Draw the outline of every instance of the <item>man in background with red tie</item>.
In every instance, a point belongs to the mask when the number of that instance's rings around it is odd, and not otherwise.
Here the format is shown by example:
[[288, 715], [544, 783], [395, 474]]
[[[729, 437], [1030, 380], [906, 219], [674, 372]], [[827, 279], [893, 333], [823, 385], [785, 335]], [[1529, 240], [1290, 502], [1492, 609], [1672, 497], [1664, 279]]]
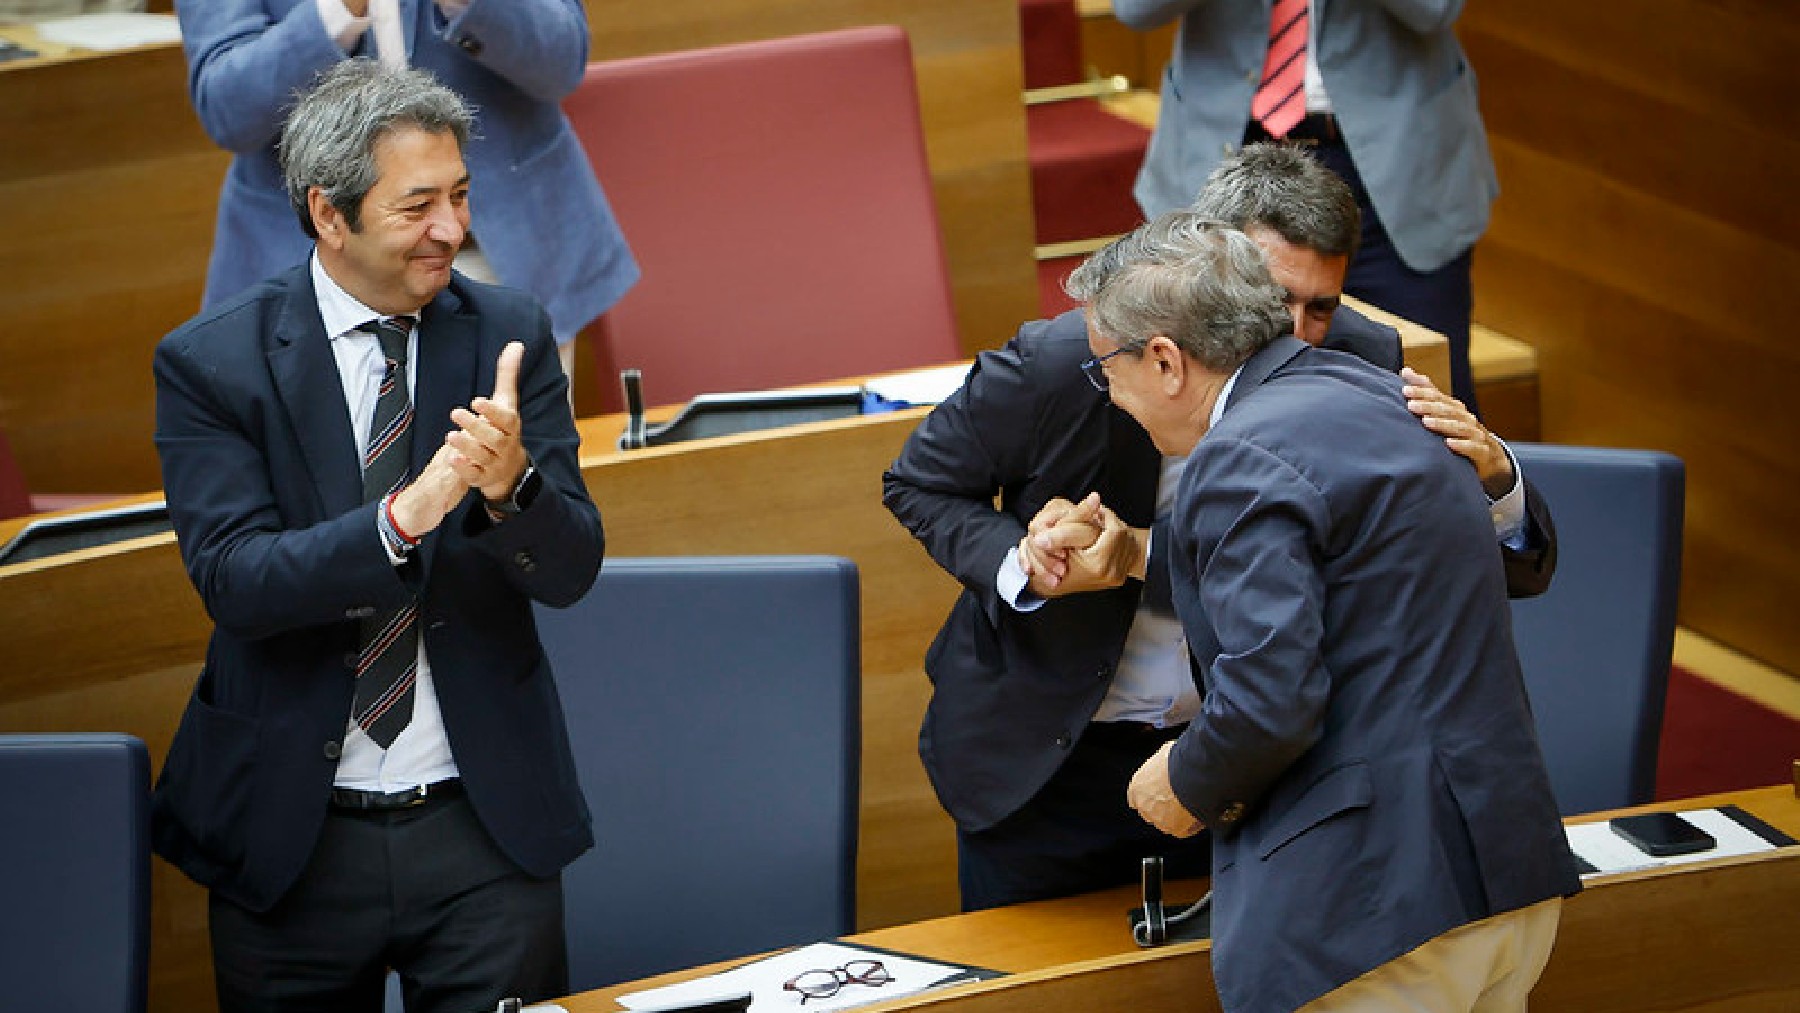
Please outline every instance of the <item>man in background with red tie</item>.
[[1147, 217], [1187, 205], [1217, 163], [1251, 141], [1285, 138], [1304, 145], [1350, 184], [1363, 211], [1363, 237], [1343, 291], [1446, 335], [1451, 353], [1451, 391], [1471, 410], [1477, 409], [1469, 363], [1472, 247], [1485, 230], [1498, 185], [1477, 103], [1476, 77], [1452, 31], [1463, 0], [1113, 0], [1119, 20], [1142, 31], [1180, 18], [1175, 48], [1162, 83], [1159, 120], [1135, 189]]
[[527, 294], [469, 281], [450, 267], [469, 225], [468, 107], [428, 74], [355, 59], [335, 65], [297, 105], [280, 137], [286, 193], [314, 249], [306, 261], [204, 312], [163, 339], [156, 351], [157, 429], [165, 492], [186, 568], [215, 625], [205, 663], [156, 787], [152, 831], [157, 852], [210, 890], [210, 925], [220, 1009], [379, 1012], [389, 968], [399, 971], [409, 1012], [491, 1009], [501, 997], [548, 998], [568, 991], [559, 871], [593, 843], [589, 814], [578, 787], [552, 675], [534, 628], [533, 601], [562, 607], [582, 597], [598, 573], [604, 546], [600, 519], [581, 478], [565, 380], [545, 311]]

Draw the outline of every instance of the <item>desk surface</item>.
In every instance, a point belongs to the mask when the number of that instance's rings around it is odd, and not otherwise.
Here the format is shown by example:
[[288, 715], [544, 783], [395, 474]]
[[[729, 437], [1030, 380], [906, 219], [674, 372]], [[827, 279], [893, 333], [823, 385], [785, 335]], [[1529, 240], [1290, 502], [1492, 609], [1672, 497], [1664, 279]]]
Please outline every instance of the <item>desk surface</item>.
[[[1800, 922], [1800, 847], [1749, 856], [1596, 877], [1566, 906], [1556, 951], [1533, 998], [1540, 1008], [1558, 1010], [1791, 1009], [1800, 992], [1800, 967], [1789, 951]], [[1180, 982], [1179, 1010], [1217, 1010], [1210, 986], [1210, 943], [1202, 941], [1142, 951], [1132, 943], [1126, 924], [1137, 893], [1130, 888], [890, 927], [849, 937], [852, 941], [951, 962], [969, 963], [1009, 972], [1005, 978], [882, 1003], [873, 1009], [951, 1006], [974, 1009], [1031, 1008], [1038, 1013], [1081, 1009], [1081, 995], [1116, 989], [1103, 1008], [1156, 1010], [1171, 981]], [[1684, 809], [1736, 804], [1790, 835], [1800, 838], [1800, 800], [1787, 785], [1623, 810]], [[602, 1013], [618, 1009], [616, 996], [697, 976], [725, 965], [673, 973], [562, 999], [570, 1013]], [[1172, 884], [1172, 898], [1198, 896], [1201, 884]], [[1617, 812], [1576, 817], [1572, 823], [1597, 821]]]

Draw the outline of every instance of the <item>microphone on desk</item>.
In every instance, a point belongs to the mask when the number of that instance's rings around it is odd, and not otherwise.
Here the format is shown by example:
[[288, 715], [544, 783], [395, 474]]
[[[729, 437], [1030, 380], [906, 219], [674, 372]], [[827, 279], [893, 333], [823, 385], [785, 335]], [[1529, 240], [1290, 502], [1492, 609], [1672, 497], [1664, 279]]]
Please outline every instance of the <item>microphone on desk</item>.
[[632, 368], [623, 370], [620, 375], [627, 407], [628, 417], [626, 427], [619, 440], [620, 450], [638, 449], [647, 446], [644, 407], [641, 386], [641, 370]]
[[1197, 901], [1172, 916], [1166, 913], [1163, 903], [1163, 860], [1161, 856], [1150, 856], [1142, 859], [1142, 875], [1143, 921], [1134, 921], [1133, 928], [1134, 941], [1141, 947], [1151, 947], [1168, 942], [1172, 930], [1199, 915], [1209, 907], [1211, 896], [1210, 889]]

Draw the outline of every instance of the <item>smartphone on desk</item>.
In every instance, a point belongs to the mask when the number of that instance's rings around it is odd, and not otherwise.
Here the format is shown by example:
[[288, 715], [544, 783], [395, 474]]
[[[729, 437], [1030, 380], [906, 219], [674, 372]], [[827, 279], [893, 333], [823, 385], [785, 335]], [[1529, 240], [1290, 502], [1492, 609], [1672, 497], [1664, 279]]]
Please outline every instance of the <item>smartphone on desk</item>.
[[1652, 857], [1668, 857], [1704, 851], [1716, 847], [1716, 841], [1712, 836], [1675, 812], [1655, 812], [1610, 819], [1609, 826], [1613, 832]]
[[0, 62], [32, 58], [39, 55], [37, 51], [26, 47], [9, 39], [0, 38]]

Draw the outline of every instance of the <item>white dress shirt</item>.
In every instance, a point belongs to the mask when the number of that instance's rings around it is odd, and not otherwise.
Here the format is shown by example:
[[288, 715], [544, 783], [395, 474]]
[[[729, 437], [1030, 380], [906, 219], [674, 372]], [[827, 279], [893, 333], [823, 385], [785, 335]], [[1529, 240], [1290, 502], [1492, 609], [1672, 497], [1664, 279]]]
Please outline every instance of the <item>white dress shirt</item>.
[[[439, 708], [424, 640], [420, 635], [412, 719], [385, 751], [346, 714], [346, 732], [334, 782], [335, 786], [371, 791], [394, 792], [458, 776]], [[309, 264], [320, 313], [340, 376], [360, 459], [368, 443], [385, 363], [376, 335], [357, 328], [383, 315], [362, 304], [334, 282], [323, 269], [315, 252]], [[408, 391], [416, 390], [416, 368], [419, 330], [416, 326], [409, 336]], [[401, 560], [390, 553], [390, 561], [398, 565]]]

